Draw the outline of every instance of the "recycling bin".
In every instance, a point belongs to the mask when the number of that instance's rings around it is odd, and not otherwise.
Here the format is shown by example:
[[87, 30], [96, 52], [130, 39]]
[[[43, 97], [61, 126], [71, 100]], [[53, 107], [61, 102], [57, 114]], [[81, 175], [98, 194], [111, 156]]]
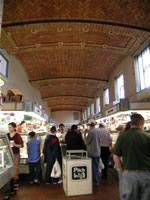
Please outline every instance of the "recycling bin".
[[76, 151], [72, 150], [70, 151], [66, 151], [66, 155], [67, 156], [63, 157], [63, 187], [64, 191], [67, 196], [72, 196], [83, 195], [92, 194], [92, 163], [91, 158], [88, 157], [87, 151], [77, 150]]

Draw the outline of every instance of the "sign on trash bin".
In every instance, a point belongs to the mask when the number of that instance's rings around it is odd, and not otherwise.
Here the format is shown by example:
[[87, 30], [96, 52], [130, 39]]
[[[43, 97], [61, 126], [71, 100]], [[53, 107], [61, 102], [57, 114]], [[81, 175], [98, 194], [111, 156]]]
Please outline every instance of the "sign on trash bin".
[[85, 166], [75, 166], [77, 167], [72, 167], [72, 180], [78, 180], [87, 179], [87, 167]]

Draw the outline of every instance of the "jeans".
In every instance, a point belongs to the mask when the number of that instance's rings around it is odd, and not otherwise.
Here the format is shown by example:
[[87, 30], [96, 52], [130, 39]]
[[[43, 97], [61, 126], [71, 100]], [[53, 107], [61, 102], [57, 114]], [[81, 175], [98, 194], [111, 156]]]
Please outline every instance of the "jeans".
[[92, 169], [93, 181], [93, 185], [97, 185], [100, 183], [100, 179], [99, 164], [99, 159], [101, 158], [97, 157], [92, 157]]
[[29, 167], [30, 177], [30, 181], [32, 181], [36, 180], [41, 181], [42, 178], [41, 165], [40, 161], [33, 163], [29, 163]]
[[122, 174], [121, 181], [121, 189], [120, 200], [150, 200], [150, 172], [143, 171], [139, 172], [130, 171], [126, 171]]

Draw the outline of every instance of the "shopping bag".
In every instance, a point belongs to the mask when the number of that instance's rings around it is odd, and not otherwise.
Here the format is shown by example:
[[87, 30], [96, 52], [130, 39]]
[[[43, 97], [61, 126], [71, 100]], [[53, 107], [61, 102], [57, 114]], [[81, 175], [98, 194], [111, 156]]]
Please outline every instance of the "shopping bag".
[[56, 160], [53, 166], [52, 171], [50, 176], [53, 178], [57, 178], [61, 177], [61, 170], [60, 165], [57, 159]]
[[99, 160], [99, 170], [100, 174], [103, 168], [104, 169], [105, 168], [101, 158]]

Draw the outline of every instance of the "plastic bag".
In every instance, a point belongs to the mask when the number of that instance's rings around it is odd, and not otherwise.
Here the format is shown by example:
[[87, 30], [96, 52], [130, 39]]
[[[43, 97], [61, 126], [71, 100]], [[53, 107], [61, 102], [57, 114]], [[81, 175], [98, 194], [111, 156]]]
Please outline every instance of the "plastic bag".
[[105, 168], [101, 158], [99, 160], [99, 170], [100, 174], [103, 168], [104, 169]]
[[50, 176], [53, 178], [57, 178], [61, 177], [61, 170], [60, 165], [57, 159], [56, 160], [53, 166], [52, 171]]

